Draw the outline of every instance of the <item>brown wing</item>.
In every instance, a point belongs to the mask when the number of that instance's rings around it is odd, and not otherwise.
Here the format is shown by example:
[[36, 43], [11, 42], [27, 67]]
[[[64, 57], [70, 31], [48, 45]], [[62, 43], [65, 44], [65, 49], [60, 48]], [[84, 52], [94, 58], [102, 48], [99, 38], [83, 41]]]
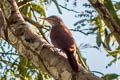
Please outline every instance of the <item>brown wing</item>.
[[56, 46], [56, 47], [61, 49], [64, 50], [68, 50], [75, 51], [73, 50], [77, 47], [75, 47], [75, 42], [70, 31], [68, 30], [70, 29], [66, 29], [68, 28], [64, 26], [64, 27], [61, 26], [57, 27], [59, 26], [54, 26], [51, 31], [50, 36], [52, 44]]

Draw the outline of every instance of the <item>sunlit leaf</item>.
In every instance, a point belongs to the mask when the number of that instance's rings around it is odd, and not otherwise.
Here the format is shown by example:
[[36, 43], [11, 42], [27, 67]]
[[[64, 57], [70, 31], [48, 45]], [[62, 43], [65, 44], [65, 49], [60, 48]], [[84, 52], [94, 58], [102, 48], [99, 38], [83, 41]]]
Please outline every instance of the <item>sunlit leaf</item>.
[[13, 70], [12, 72], [11, 70], [11, 76], [15, 75], [14, 74]]
[[32, 9], [35, 10], [35, 11], [43, 16], [46, 16], [45, 9], [42, 5], [38, 5], [34, 3], [31, 3]]
[[30, 9], [27, 15], [29, 18], [32, 18], [32, 13], [31, 9]]

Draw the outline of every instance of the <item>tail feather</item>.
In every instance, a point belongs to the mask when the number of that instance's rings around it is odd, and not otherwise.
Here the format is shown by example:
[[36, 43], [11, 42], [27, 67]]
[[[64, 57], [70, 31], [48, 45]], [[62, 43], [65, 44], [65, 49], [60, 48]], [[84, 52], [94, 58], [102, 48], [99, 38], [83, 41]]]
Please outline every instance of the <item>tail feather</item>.
[[67, 53], [68, 60], [71, 66], [74, 71], [78, 71], [78, 65], [76, 59], [75, 59], [74, 55], [69, 53], [68, 55]]

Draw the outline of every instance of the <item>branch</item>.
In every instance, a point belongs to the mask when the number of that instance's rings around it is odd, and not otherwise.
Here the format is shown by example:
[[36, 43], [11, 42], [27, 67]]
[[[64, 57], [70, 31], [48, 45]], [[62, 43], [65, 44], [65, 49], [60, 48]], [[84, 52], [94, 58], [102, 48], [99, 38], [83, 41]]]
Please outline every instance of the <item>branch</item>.
[[[3, 13], [5, 13], [1, 10], [3, 9], [2, 5], [0, 5], [0, 25], [1, 31], [0, 32], [1, 32], [0, 36], [7, 41], [9, 41], [8, 38], [8, 33], [6, 25], [5, 18]], [[3, 37], [3, 35], [4, 35], [4, 36]]]
[[27, 5], [25, 4], [29, 2], [33, 0], [22, 0], [24, 1], [20, 1], [18, 4], [19, 8], [21, 8], [25, 5]]
[[49, 42], [44, 34], [42, 30], [42, 28], [47, 30], [49, 29], [47, 29], [38, 23], [29, 18], [24, 15], [23, 14], [23, 18], [30, 23], [37, 27], [37, 28], [41, 34], [44, 39], [48, 42]]
[[113, 18], [110, 14], [110, 13], [104, 5], [103, 3], [102, 3], [98, 0], [88, 0], [91, 4], [96, 10], [96, 12], [97, 10], [99, 14], [102, 18], [110, 30], [111, 32], [115, 37], [119, 45], [120, 45], [120, 35], [119, 37], [120, 33], [120, 27]]
[[[59, 52], [49, 44], [42, 38], [37, 34], [31, 30], [30, 26], [26, 23], [21, 14], [19, 11], [18, 7], [15, 1], [16, 0], [7, 0], [6, 5], [9, 4], [10, 4], [10, 7], [6, 7], [5, 9], [9, 9], [11, 11], [10, 16], [8, 19], [9, 25], [10, 25], [9, 30], [9, 34], [12, 34], [9, 37], [12, 45], [17, 49], [20, 55], [21, 55], [30, 61], [37, 67], [41, 69], [43, 71], [45, 71], [55, 78], [57, 80], [102, 80], [102, 79], [87, 71], [83, 69], [81, 65], [79, 65], [79, 72], [74, 72], [70, 66], [68, 61], [66, 57], [64, 56], [62, 52]], [[1, 4], [4, 6], [1, 2], [3, 2], [0, 0], [0, 4]]]

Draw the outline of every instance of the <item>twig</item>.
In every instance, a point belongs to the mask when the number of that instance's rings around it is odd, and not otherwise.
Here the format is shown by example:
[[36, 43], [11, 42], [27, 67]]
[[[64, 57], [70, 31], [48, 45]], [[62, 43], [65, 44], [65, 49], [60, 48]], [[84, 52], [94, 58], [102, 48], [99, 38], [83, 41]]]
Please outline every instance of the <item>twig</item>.
[[88, 35], [92, 33], [92, 34], [96, 34], [95, 33], [91, 32], [86, 32], [86, 33], [82, 31], [84, 30], [82, 30], [70, 29], [71, 31], [75, 31], [83, 33], [84, 35]]
[[72, 9], [69, 9], [59, 4], [59, 6], [69, 11], [70, 11], [77, 13], [81, 13]]
[[52, 0], [54, 3], [59, 13], [62, 14], [62, 12], [60, 8], [59, 9], [59, 5], [57, 1], [58, 0]]

